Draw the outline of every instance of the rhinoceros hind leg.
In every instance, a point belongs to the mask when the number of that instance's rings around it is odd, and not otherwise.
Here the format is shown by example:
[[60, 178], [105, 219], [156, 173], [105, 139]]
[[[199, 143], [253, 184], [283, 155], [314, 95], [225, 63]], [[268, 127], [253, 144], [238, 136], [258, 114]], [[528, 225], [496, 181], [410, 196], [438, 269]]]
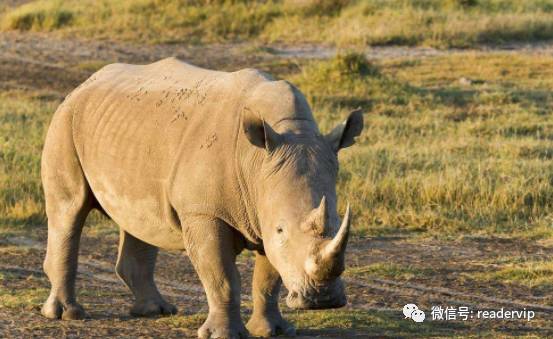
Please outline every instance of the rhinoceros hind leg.
[[268, 337], [283, 334], [287, 336], [295, 336], [296, 332], [294, 326], [282, 318], [278, 305], [278, 301], [281, 284], [281, 279], [279, 274], [269, 261], [266, 256], [258, 253], [256, 256], [252, 287], [253, 299], [253, 313], [246, 326], [252, 335], [260, 337]]
[[134, 316], [153, 316], [161, 314], [175, 314], [177, 311], [176, 307], [168, 303], [163, 299], [156, 286], [154, 280], [154, 272], [158, 249], [157, 247], [150, 245], [134, 237], [121, 229], [120, 236], [119, 252], [116, 267], [116, 273], [130, 289], [135, 297], [135, 302], [129, 313]]
[[42, 156], [42, 165], [41, 174], [45, 197], [46, 212], [48, 219], [48, 236], [46, 256], [43, 267], [45, 272], [51, 283], [51, 292], [42, 309], [42, 314], [48, 318], [77, 319], [82, 319], [85, 315], [83, 308], [77, 303], [75, 293], [75, 283], [78, 261], [79, 241], [84, 222], [95, 201], [94, 197], [86, 180], [76, 153], [71, 130], [72, 115], [70, 110], [60, 106], [51, 123], [46, 140]]
[[237, 251], [235, 235], [231, 227], [221, 220], [205, 216], [194, 216], [181, 221], [185, 246], [186, 250], [206, 292], [209, 308], [209, 313], [207, 319], [198, 331], [198, 338], [229, 338], [236, 339], [248, 337], [248, 333], [241, 319], [240, 312], [240, 277], [235, 262]]
[[52, 212], [48, 213], [48, 240], [46, 257], [43, 266], [45, 272], [51, 283], [51, 291], [49, 296], [42, 308], [41, 313], [46, 317], [51, 319], [76, 320], [83, 319], [86, 315], [84, 310], [81, 305], [77, 303], [75, 293], [75, 283], [78, 261], [79, 242], [83, 224], [89, 209], [82, 208], [79, 212], [67, 215], [52, 215]]

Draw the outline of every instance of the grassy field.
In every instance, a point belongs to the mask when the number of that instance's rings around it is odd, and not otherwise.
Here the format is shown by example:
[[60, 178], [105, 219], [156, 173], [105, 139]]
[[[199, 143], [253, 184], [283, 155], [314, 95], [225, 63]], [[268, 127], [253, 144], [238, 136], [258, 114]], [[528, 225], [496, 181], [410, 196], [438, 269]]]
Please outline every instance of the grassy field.
[[542, 231], [549, 233], [552, 191], [551, 141], [553, 129], [550, 120], [551, 98], [551, 58], [504, 55], [485, 56], [466, 53], [457, 56], [411, 61], [396, 61], [371, 64], [355, 54], [340, 56], [332, 60], [312, 63], [291, 78], [309, 97], [323, 126], [327, 126], [340, 115], [340, 108], [360, 105], [367, 109], [367, 129], [360, 141], [360, 145], [345, 154], [340, 192], [357, 206], [365, 206], [358, 215], [364, 230], [428, 232], [441, 235], [453, 233], [487, 234], [518, 233], [542, 236]]
[[[339, 188], [341, 201], [350, 200], [355, 208], [356, 232], [372, 235], [407, 233], [440, 236], [466, 234], [550, 237], [553, 190], [552, 140], [553, 134], [550, 112], [553, 102], [553, 58], [540, 56], [478, 55], [472, 53], [414, 61], [404, 60], [369, 62], [361, 54], [346, 53], [329, 60], [306, 62], [299, 71], [285, 76], [307, 94], [322, 129], [327, 131], [354, 107], [360, 106], [366, 109], [366, 129], [355, 147], [343, 152]], [[17, 91], [0, 92], [0, 156], [0, 215], [4, 224], [37, 224], [44, 219], [42, 195], [39, 177], [40, 152], [47, 124], [61, 96]]]
[[[50, 287], [42, 271], [46, 234], [44, 204], [40, 180], [40, 153], [51, 116], [68, 92], [101, 66], [116, 60], [141, 63], [169, 55], [177, 42], [194, 43], [190, 60], [202, 66], [230, 70], [253, 66], [295, 83], [305, 94], [323, 131], [328, 131], [358, 105], [365, 110], [365, 130], [355, 146], [342, 151], [338, 193], [342, 212], [348, 199], [354, 208], [354, 232], [347, 251], [348, 268], [344, 274], [350, 304], [344, 309], [309, 312], [292, 311], [283, 306], [283, 311], [305, 337], [341, 338], [375, 336], [503, 336], [512, 335], [546, 337], [553, 335], [553, 264], [553, 162], [553, 54], [518, 51], [445, 50], [439, 56], [366, 58], [361, 52], [368, 45], [396, 44], [467, 47], [481, 43], [528, 42], [549, 39], [553, 31], [553, 4], [549, 1], [480, 0], [446, 1], [260, 1], [248, 5], [243, 1], [48, 1], [16, 1], [0, 4], [0, 73], [0, 336], [15, 337], [46, 336], [191, 337], [207, 315], [206, 300], [190, 262], [179, 253], [161, 251], [156, 278], [163, 294], [181, 310], [178, 315], [166, 318], [136, 319], [126, 316], [131, 302], [130, 292], [112, 274], [119, 234], [115, 225], [95, 212], [87, 222], [81, 247], [78, 297], [91, 316], [86, 322], [50, 322], [40, 317], [39, 308]], [[533, 321], [427, 321], [422, 325], [403, 319], [400, 307], [413, 301], [428, 312], [432, 305], [467, 305], [473, 309], [526, 308], [540, 311]], [[308, 42], [341, 46], [337, 55], [326, 59], [285, 58], [262, 44], [275, 42], [296, 45]], [[243, 278], [243, 319], [251, 316], [250, 280], [253, 265], [251, 252], [239, 256], [238, 265]], [[98, 39], [110, 39], [98, 54]], [[229, 43], [219, 50], [213, 42]]]
[[4, 8], [5, 14], [0, 21], [1, 30], [57, 31], [66, 35], [77, 35], [92, 38], [126, 40], [151, 43], [164, 42], [204, 43], [255, 40], [261, 43], [321, 43], [342, 46], [377, 45], [427, 45], [441, 47], [466, 47], [484, 43], [500, 44], [508, 42], [545, 40], [553, 38], [553, 3], [546, 0], [374, 0], [369, 1], [353, 0], [285, 0], [281, 1], [211, 0], [134, 0], [130, 1], [86, 0], [36, 0], [15, 8]]

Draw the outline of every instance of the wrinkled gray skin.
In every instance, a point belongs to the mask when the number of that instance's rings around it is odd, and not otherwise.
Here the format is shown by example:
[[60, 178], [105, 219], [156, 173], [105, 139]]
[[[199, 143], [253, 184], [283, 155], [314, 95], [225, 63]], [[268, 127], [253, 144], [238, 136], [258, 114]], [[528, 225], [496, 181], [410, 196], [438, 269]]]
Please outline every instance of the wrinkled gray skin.
[[[51, 293], [41, 311], [47, 318], [80, 319], [86, 315], [74, 296], [80, 234], [87, 215], [94, 207], [104, 212], [120, 226], [120, 243], [116, 271], [135, 296], [131, 315], [173, 314], [177, 310], [162, 298], [155, 285], [153, 275], [158, 248], [186, 250], [206, 291], [209, 307], [209, 316], [197, 333], [202, 338], [242, 338], [248, 335], [269, 336], [279, 333], [294, 334], [294, 327], [282, 318], [277, 304], [281, 278], [289, 291], [287, 302], [291, 308], [308, 309], [341, 307], [347, 302], [339, 275], [344, 270], [344, 253], [349, 230], [349, 207], [342, 222], [337, 214], [335, 185], [338, 168], [337, 151], [352, 144], [363, 128], [362, 112], [355, 111], [328, 135], [321, 135], [302, 93], [285, 81], [275, 81], [259, 71], [248, 69], [230, 73], [205, 70], [171, 58], [146, 66], [114, 64], [103, 68], [75, 90], [56, 111], [47, 135], [42, 161], [42, 175], [48, 220], [48, 243], [44, 269], [52, 284]], [[240, 317], [240, 279], [234, 258], [245, 248], [257, 251], [253, 282], [254, 313], [245, 327]]]

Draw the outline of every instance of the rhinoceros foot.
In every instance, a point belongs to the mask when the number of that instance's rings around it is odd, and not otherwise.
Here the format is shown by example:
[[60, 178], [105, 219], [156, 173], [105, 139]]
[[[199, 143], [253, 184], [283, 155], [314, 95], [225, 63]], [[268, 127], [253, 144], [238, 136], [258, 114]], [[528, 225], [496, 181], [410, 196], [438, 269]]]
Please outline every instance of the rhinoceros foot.
[[258, 315], [254, 314], [248, 322], [246, 326], [249, 331], [251, 335], [259, 337], [268, 337], [277, 335], [282, 334], [286, 336], [296, 336], [296, 331], [294, 325], [283, 319], [280, 314], [273, 316]]
[[64, 306], [55, 298], [50, 297], [44, 304], [40, 312], [47, 318], [53, 319], [74, 320], [80, 320], [85, 318], [86, 314], [82, 306], [76, 302], [72, 303], [69, 303]]
[[234, 339], [242, 339], [248, 338], [248, 332], [241, 321], [230, 321], [226, 317], [222, 316], [220, 317], [210, 314], [207, 319], [198, 331], [198, 337], [201, 339], [217, 338]]
[[136, 301], [129, 313], [133, 316], [142, 317], [146, 317], [160, 315], [171, 315], [177, 313], [177, 309], [174, 305], [170, 304], [165, 301], [161, 299], [162, 300], [156, 300]]

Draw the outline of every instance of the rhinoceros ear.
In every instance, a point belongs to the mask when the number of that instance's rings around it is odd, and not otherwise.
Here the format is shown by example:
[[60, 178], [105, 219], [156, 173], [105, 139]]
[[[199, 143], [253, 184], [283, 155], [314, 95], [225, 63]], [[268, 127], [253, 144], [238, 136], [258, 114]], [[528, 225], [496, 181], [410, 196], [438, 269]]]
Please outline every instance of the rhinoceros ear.
[[242, 126], [245, 134], [249, 141], [254, 145], [261, 148], [265, 148], [269, 152], [275, 149], [282, 140], [282, 136], [272, 129], [269, 124], [260, 118], [255, 113], [248, 109], [244, 109], [243, 121]]
[[354, 144], [354, 138], [358, 136], [361, 132], [363, 128], [363, 117], [361, 108], [357, 108], [357, 109], [351, 112], [346, 120], [333, 129], [330, 133], [325, 136], [327, 140], [331, 145], [337, 153], [340, 149], [348, 147]]

